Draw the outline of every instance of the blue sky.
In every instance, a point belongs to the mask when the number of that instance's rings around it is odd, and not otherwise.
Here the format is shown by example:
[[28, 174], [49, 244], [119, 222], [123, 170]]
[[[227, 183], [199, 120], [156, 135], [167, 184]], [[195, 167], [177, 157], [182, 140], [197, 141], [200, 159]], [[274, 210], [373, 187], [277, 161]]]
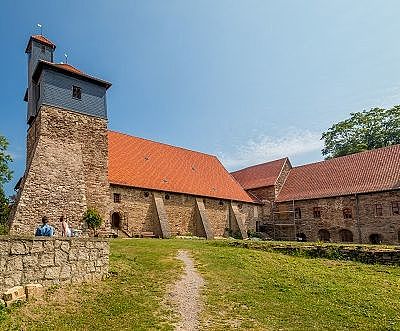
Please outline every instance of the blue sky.
[[27, 83], [25, 46], [30, 35], [38, 33], [36, 23], [43, 23], [44, 34], [57, 45], [55, 61], [63, 61], [64, 52], [69, 53], [69, 63], [88, 73], [114, 83], [108, 94], [109, 129], [217, 155], [230, 171], [289, 155], [294, 165], [321, 160], [321, 133], [334, 123], [347, 117], [349, 113], [378, 106], [389, 107], [400, 102], [400, 44], [398, 36], [400, 29], [400, 1], [330, 0], [254, 1], [250, 0], [148, 1], [16, 1], [2, 0], [0, 6], [0, 33], [2, 40], [0, 59], [2, 64], [0, 133], [10, 140], [10, 153], [14, 156], [14, 180], [6, 187], [8, 194], [25, 169], [26, 105], [22, 100]]

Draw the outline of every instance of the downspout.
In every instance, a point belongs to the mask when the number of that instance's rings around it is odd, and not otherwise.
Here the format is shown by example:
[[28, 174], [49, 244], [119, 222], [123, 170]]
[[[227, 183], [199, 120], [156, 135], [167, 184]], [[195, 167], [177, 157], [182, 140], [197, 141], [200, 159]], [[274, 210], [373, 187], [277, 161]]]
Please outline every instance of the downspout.
[[356, 221], [357, 223], [358, 235], [359, 242], [361, 245], [362, 241], [361, 230], [360, 221], [359, 204], [359, 198], [358, 194], [355, 194], [356, 206]]

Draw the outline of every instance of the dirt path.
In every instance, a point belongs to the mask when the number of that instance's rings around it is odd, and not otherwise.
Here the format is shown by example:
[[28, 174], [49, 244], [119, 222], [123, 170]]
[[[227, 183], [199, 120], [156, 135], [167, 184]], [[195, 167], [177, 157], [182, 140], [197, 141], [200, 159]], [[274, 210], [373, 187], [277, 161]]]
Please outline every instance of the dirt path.
[[200, 298], [200, 289], [204, 284], [204, 280], [197, 272], [194, 266], [193, 260], [188, 255], [187, 251], [179, 251], [176, 258], [182, 261], [185, 265], [183, 278], [176, 283], [172, 292], [171, 293], [172, 299], [177, 307], [177, 311], [181, 318], [181, 322], [177, 325], [175, 330], [186, 331], [198, 330], [198, 322], [199, 314], [202, 308], [202, 304]]

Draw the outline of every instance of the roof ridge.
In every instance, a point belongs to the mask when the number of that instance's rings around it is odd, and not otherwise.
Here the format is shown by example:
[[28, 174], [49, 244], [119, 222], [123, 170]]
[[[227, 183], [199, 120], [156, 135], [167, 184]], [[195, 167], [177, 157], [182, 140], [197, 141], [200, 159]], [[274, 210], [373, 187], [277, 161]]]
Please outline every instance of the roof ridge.
[[134, 135], [121, 132], [113, 130], [108, 129], [108, 132], [116, 133], [122, 135], [130, 137], [155, 143], [166, 146], [176, 148], [187, 151], [212, 157], [216, 158], [219, 162], [220, 161], [217, 156], [203, 152], [197, 151], [187, 148], [170, 144], [165, 143], [161, 142], [151, 139], [139, 137]]
[[363, 154], [367, 154], [383, 150], [397, 147], [398, 149], [400, 146], [400, 144], [396, 144], [394, 145], [386, 146], [374, 149], [368, 150], [363, 151], [346, 155], [341, 156], [329, 159], [313, 162], [300, 165], [292, 167], [292, 170], [317, 164], [326, 163], [330, 163], [337, 160], [349, 158]]
[[284, 157], [282, 158], [273, 160], [257, 164], [253, 165], [237, 170], [231, 172], [231, 173], [235, 173], [246, 170], [260, 166], [265, 165], [269, 163], [271, 163], [281, 161], [288, 159], [289, 159], [288, 157]]

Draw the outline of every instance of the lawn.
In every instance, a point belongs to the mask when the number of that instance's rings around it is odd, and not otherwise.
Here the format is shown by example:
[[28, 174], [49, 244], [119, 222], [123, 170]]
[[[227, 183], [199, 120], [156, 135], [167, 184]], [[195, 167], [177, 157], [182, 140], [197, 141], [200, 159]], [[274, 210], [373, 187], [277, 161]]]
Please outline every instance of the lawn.
[[172, 330], [177, 317], [174, 313], [166, 292], [182, 274], [182, 264], [174, 258], [179, 249], [189, 250], [206, 283], [203, 293], [204, 310], [201, 316], [201, 330], [311, 330], [400, 330], [400, 267], [361, 264], [356, 262], [339, 261], [291, 256], [281, 254], [226, 246], [225, 241], [136, 239], [138, 240], [112, 240], [110, 263], [111, 276], [107, 280], [93, 284], [49, 289], [44, 300], [26, 303], [6, 311], [0, 311], [0, 330]]

